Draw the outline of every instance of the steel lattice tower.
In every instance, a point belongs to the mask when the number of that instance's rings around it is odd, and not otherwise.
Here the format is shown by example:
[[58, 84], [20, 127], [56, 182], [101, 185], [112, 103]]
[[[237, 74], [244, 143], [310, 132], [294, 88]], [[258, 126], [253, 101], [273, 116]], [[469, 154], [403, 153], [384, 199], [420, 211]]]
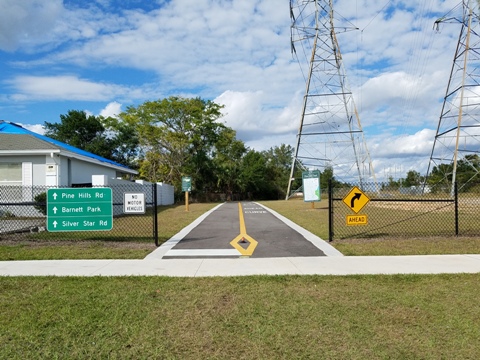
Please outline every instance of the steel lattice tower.
[[468, 167], [470, 171], [462, 171], [467, 177], [461, 178], [462, 187], [479, 174], [478, 154], [480, 149], [480, 47], [479, 5], [478, 1], [464, 0], [462, 12], [459, 16], [445, 17], [437, 20], [434, 25], [438, 28], [440, 23], [447, 22], [461, 23], [461, 27], [447, 88], [443, 103], [438, 125], [427, 171], [427, 178], [430, 183], [441, 184], [450, 188], [451, 194], [453, 194], [455, 181], [459, 180], [457, 174], [458, 166]]
[[294, 157], [291, 168], [290, 181], [288, 185], [287, 199], [289, 195], [296, 168], [309, 169], [313, 168], [322, 171], [329, 168], [333, 171], [333, 175], [338, 181], [364, 183], [367, 179], [375, 181], [373, 169], [353, 96], [348, 86], [340, 50], [337, 39], [337, 32], [343, 32], [356, 27], [334, 27], [333, 0], [290, 0], [292, 54], [297, 57], [306, 81], [306, 85], [296, 142]]

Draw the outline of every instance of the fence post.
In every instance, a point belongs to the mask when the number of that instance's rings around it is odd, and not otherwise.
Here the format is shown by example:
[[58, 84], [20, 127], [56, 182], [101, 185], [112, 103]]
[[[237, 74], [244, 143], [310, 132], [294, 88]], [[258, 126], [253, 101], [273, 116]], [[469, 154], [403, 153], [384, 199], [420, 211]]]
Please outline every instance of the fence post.
[[155, 244], [157, 247], [159, 246], [158, 241], [158, 223], [157, 204], [157, 185], [158, 184], [154, 183], [152, 184], [153, 190], [152, 188], [153, 200], [153, 233]]
[[455, 213], [455, 235], [458, 236], [459, 234], [459, 225], [458, 206], [458, 191], [457, 182], [455, 181], [454, 185], [454, 189]]
[[329, 231], [329, 242], [333, 242], [333, 196], [332, 181], [333, 180], [329, 179], [328, 184], [328, 211]]

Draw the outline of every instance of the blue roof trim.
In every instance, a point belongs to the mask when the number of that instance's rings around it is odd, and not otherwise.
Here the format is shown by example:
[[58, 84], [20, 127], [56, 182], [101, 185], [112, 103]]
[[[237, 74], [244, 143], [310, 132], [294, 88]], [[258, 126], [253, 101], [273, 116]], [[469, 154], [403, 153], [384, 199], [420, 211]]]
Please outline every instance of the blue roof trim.
[[73, 153], [98, 160], [98, 161], [106, 163], [127, 169], [132, 170], [127, 166], [105, 158], [84, 150], [75, 147], [62, 142], [34, 132], [28, 130], [17, 124], [16, 124], [2, 120], [0, 120], [0, 133], [9, 134], [21, 134], [34, 136], [36, 138], [53, 144]]

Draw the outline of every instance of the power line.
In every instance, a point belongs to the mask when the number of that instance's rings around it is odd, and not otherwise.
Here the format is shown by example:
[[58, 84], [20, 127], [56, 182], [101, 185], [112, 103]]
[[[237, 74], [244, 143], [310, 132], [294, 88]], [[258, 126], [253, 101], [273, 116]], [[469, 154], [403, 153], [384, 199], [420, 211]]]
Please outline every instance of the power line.
[[383, 13], [383, 10], [394, 0], [389, 0], [377, 13], [370, 21], [361, 31], [363, 32], [374, 20], [382, 11]]

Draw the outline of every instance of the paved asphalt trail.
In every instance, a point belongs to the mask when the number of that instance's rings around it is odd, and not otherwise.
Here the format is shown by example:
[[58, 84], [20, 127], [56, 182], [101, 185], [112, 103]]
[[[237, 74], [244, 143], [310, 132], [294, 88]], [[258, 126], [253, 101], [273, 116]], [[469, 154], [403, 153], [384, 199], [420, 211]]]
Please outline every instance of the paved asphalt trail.
[[246, 257], [259, 258], [325, 256], [324, 252], [317, 246], [278, 218], [265, 208], [253, 202], [226, 202], [212, 212], [199, 224], [195, 227], [164, 255], [163, 259], [175, 258]]

